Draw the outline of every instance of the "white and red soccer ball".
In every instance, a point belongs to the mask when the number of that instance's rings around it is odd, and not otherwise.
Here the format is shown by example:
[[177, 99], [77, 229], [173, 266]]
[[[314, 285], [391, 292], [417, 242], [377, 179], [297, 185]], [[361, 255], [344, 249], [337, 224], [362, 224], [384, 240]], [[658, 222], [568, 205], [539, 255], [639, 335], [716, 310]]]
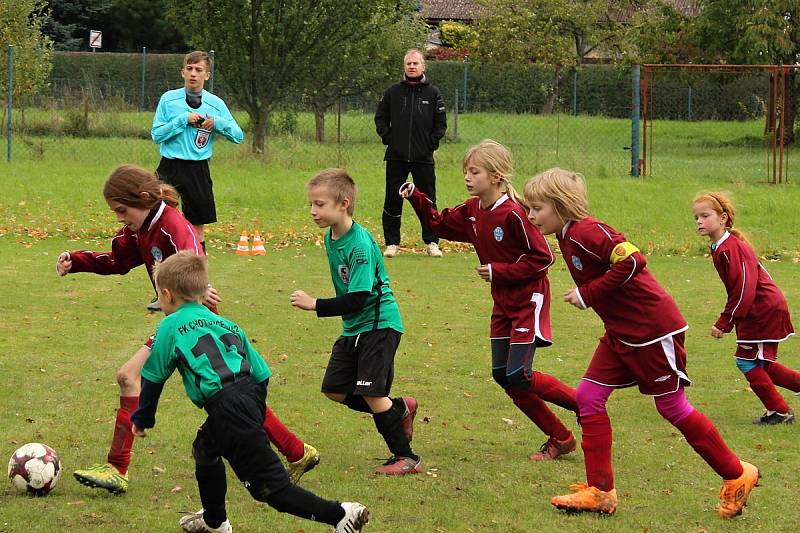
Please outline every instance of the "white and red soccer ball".
[[60, 461], [55, 451], [48, 446], [40, 443], [28, 443], [17, 449], [11, 457], [8, 464], [8, 475], [14, 487], [23, 492], [38, 496], [45, 496], [54, 489], [60, 479], [62, 470]]

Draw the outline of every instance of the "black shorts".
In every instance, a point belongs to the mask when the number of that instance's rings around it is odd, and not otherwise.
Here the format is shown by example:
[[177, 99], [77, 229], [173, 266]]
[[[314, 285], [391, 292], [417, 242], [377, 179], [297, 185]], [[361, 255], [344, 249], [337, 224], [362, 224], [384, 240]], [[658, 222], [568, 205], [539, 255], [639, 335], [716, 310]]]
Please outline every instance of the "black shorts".
[[363, 396], [380, 397], [389, 395], [393, 379], [395, 354], [400, 342], [401, 334], [393, 329], [380, 329], [352, 336], [340, 336], [334, 344], [322, 384], [322, 392], [327, 393], [355, 394]]
[[237, 477], [254, 494], [270, 494], [285, 488], [290, 482], [286, 471], [281, 461], [271, 447], [263, 425], [266, 406], [267, 381], [255, 384], [249, 377], [227, 386], [205, 404], [208, 418], [198, 430], [193, 446], [193, 454], [197, 463], [210, 464], [221, 456], [229, 462]]
[[210, 175], [208, 160], [193, 161], [178, 159], [171, 159], [162, 157], [156, 172], [159, 178], [176, 188], [181, 198], [181, 209], [186, 219], [194, 225], [210, 224], [217, 221], [212, 181]]

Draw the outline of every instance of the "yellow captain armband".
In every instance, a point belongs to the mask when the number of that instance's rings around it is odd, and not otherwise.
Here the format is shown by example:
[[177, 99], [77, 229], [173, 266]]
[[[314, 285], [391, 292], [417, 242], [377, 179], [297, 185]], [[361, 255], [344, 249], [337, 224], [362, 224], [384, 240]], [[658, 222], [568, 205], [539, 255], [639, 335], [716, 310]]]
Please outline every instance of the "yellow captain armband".
[[635, 253], [640, 251], [637, 247], [631, 243], [626, 241], [618, 244], [614, 247], [611, 254], [610, 261], [613, 264], [623, 261]]

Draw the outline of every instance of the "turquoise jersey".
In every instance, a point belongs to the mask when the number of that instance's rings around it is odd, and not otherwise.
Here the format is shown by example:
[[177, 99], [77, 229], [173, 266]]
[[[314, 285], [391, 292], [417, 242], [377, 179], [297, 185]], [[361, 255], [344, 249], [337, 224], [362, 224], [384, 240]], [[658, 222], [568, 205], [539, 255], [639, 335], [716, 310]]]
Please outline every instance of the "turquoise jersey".
[[196, 303], [186, 303], [173, 313], [165, 317], [158, 326], [150, 354], [141, 372], [141, 376], [154, 383], [163, 384], [177, 368], [182, 376], [185, 389], [191, 401], [202, 408], [206, 401], [226, 386], [242, 376], [250, 375], [254, 382], [259, 383], [271, 377], [271, 371], [261, 355], [253, 348], [244, 332], [234, 323], [212, 312], [203, 305]]
[[350, 293], [367, 291], [369, 295], [362, 310], [356, 313], [343, 316], [343, 336], [352, 336], [368, 331], [389, 328], [403, 334], [403, 325], [399, 310], [389, 283], [389, 278], [386, 272], [379, 247], [368, 231], [360, 225], [354, 222], [348, 233], [332, 241], [330, 229], [325, 236], [325, 246], [332, 278], [337, 297]]
[[[220, 135], [237, 144], [243, 142], [244, 134], [222, 99], [204, 90], [202, 92], [202, 102], [199, 108], [193, 109], [187, 104], [185, 87], [166, 92], [160, 98], [152, 123], [151, 134], [152, 140], [160, 145], [160, 155], [167, 158], [196, 161], [209, 159], [213, 152], [213, 142], [216, 136]], [[188, 124], [188, 117], [193, 112], [203, 116], [214, 117], [213, 131], [204, 130]]]

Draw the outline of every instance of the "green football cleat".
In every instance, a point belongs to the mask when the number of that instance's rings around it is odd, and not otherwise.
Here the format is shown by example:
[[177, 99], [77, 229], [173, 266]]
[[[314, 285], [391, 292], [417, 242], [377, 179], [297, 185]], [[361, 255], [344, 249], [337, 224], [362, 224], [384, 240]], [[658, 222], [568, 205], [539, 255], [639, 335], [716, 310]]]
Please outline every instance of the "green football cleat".
[[290, 480], [293, 484], [297, 484], [302, 476], [307, 472], [316, 467], [320, 460], [319, 452], [312, 446], [304, 442], [304, 455], [297, 461], [288, 463], [287, 470]]
[[120, 494], [127, 491], [129, 482], [127, 473], [122, 475], [115, 467], [107, 463], [95, 465], [85, 470], [76, 470], [73, 474], [78, 482], [89, 487], [96, 488], [102, 488], [114, 494]]

